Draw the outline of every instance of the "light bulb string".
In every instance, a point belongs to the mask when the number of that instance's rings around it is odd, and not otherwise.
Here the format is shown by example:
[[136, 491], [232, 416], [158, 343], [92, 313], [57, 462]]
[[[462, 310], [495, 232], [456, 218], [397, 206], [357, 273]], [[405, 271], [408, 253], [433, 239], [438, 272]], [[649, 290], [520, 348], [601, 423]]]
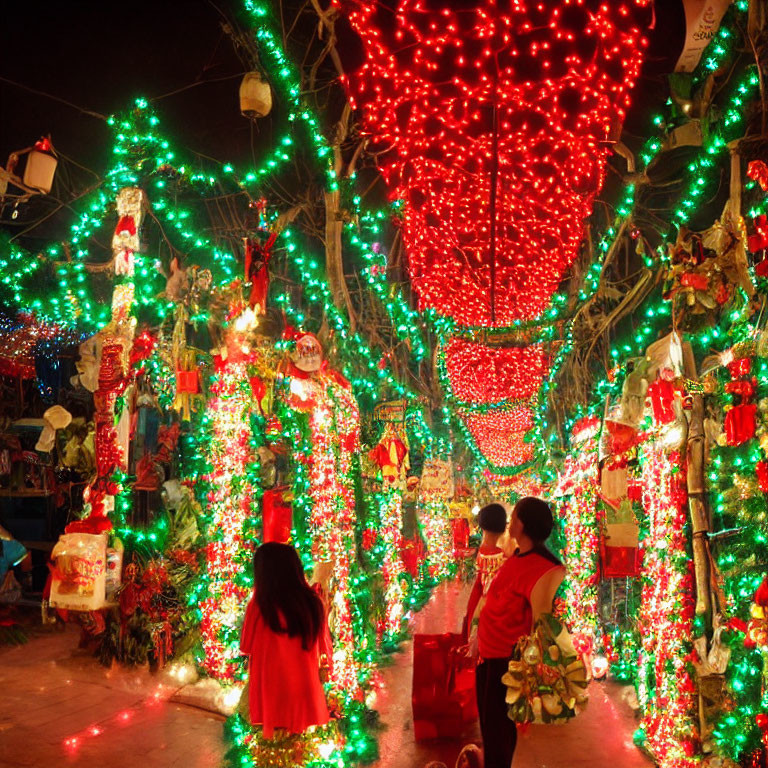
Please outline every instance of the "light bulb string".
[[489, 203], [490, 231], [490, 316], [492, 327], [496, 322], [496, 220], [497, 192], [499, 169], [499, 137], [498, 114], [498, 53], [494, 54], [493, 98], [492, 103], [492, 162], [490, 172], [490, 199]]

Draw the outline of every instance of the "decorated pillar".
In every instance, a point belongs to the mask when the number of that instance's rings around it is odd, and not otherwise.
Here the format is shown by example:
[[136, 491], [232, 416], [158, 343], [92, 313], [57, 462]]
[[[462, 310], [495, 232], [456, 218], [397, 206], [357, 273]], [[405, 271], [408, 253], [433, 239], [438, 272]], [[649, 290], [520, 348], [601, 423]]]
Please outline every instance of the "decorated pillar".
[[95, 435], [96, 477], [85, 491], [84, 498], [89, 504], [93, 527], [111, 528], [106, 516], [114, 507], [114, 496], [121, 491], [112, 481], [114, 473], [127, 465], [127, 452], [120, 442], [118, 430], [115, 424], [115, 407], [118, 396], [125, 391], [136, 323], [132, 312], [135, 290], [134, 277], [134, 255], [140, 248], [140, 228], [144, 213], [145, 195], [141, 189], [129, 187], [118, 192], [116, 202], [118, 221], [112, 239], [113, 262], [116, 280], [113, 291], [111, 321], [105, 328], [81, 347], [81, 359], [78, 365], [82, 384], [93, 391], [95, 408]]
[[312, 557], [315, 568], [314, 579], [326, 600], [329, 608], [329, 619], [334, 643], [333, 680], [340, 689], [352, 691], [358, 690], [357, 664], [354, 657], [355, 645], [351, 599], [351, 567], [355, 558], [355, 526], [356, 520], [354, 474], [360, 448], [359, 426], [360, 422], [359, 410], [349, 382], [324, 361], [321, 345], [313, 334], [297, 332], [291, 329], [286, 334], [293, 345], [286, 367], [288, 388], [287, 403], [293, 409], [307, 415], [311, 450], [310, 455], [297, 455], [296, 460], [305, 465], [308, 475], [308, 491], [311, 501], [307, 523]]
[[571, 450], [565, 461], [564, 468], [555, 493], [559, 497], [558, 512], [562, 522], [565, 544], [563, 559], [567, 570], [566, 597], [568, 621], [578, 651], [591, 655], [594, 649], [598, 623], [598, 600], [600, 531], [597, 510], [598, 454], [599, 419], [593, 417], [579, 420], [573, 427]]
[[432, 580], [439, 581], [451, 575], [455, 560], [454, 556], [453, 535], [449, 505], [454, 493], [453, 468], [450, 461], [432, 457], [424, 463], [419, 491], [419, 516], [426, 542], [428, 575]]

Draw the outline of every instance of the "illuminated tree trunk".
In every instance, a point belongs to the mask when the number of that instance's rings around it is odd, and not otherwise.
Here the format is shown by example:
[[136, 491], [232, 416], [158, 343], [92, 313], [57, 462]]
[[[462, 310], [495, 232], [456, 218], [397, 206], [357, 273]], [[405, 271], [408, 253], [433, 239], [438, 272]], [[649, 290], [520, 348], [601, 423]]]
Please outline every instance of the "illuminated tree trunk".
[[205, 530], [207, 595], [200, 602], [200, 627], [204, 656], [202, 664], [207, 673], [220, 681], [233, 682], [242, 677], [244, 670], [240, 663], [239, 640], [239, 627], [251, 590], [251, 556], [255, 542], [248, 529], [257, 492], [248, 475], [257, 465], [251, 446], [252, 435], [249, 418], [252, 398], [246, 364], [222, 361], [219, 365], [208, 405], [208, 416], [212, 425], [212, 438], [209, 445], [211, 470], [207, 478], [209, 487], [208, 500], [209, 521]]

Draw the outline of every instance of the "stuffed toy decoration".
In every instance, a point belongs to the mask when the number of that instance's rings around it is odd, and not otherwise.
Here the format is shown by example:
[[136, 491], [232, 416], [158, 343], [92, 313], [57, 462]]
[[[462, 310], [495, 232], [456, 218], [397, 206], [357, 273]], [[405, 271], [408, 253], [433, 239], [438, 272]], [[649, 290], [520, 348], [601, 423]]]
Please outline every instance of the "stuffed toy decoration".
[[134, 253], [139, 250], [139, 232], [142, 216], [143, 218], [144, 196], [143, 191], [137, 188], [124, 188], [119, 192], [116, 202], [119, 219], [113, 235], [112, 246], [114, 261], [115, 274], [119, 275], [132, 276], [134, 271]]
[[189, 290], [189, 283], [188, 272], [186, 268], [181, 268], [177, 256], [171, 260], [170, 267], [170, 275], [167, 279], [165, 291], [166, 298], [172, 301], [180, 301], [186, 296]]
[[56, 431], [60, 429], [65, 429], [72, 421], [72, 415], [60, 405], [55, 405], [44, 412], [43, 417], [45, 425], [35, 446], [35, 450], [43, 452], [50, 452], [53, 448], [55, 443]]

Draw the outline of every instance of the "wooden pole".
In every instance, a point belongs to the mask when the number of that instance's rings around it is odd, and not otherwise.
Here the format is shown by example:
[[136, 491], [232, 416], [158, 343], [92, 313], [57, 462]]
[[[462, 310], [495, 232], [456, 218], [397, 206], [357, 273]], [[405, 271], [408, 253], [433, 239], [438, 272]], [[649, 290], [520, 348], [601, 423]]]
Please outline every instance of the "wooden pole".
[[[695, 391], [692, 395], [692, 404], [687, 437], [687, 486], [689, 510], [692, 528], [696, 594], [696, 615], [707, 615], [711, 623], [712, 614], [709, 534], [711, 533], [711, 525], [705, 499], [705, 462], [704, 404], [703, 393]], [[684, 374], [690, 381], [697, 382], [698, 376], [695, 360], [690, 344], [683, 343], [683, 360]]]

